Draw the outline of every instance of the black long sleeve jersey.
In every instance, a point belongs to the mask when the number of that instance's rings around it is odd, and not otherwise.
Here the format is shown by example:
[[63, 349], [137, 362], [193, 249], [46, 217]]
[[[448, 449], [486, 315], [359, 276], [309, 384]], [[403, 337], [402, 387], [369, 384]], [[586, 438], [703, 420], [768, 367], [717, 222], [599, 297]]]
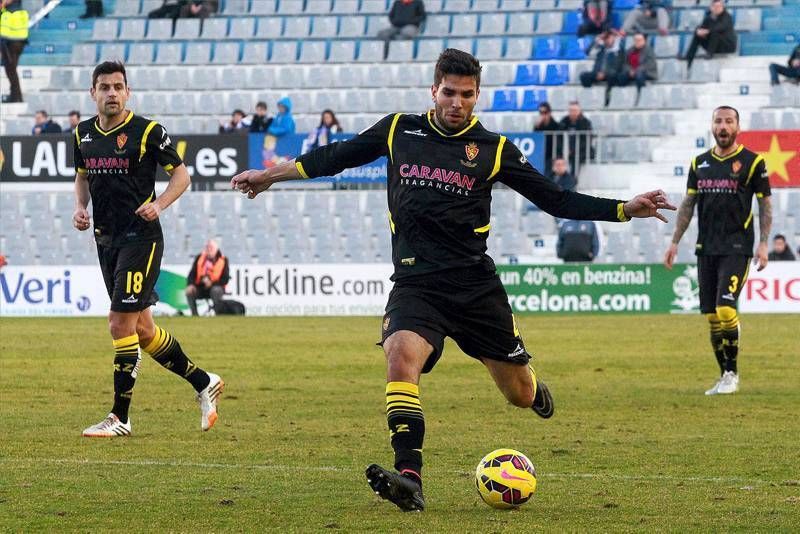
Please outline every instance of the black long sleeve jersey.
[[295, 164], [303, 178], [334, 175], [345, 169], [360, 166], [387, 155], [389, 223], [392, 235], [393, 280], [459, 267], [482, 265], [494, 272], [494, 263], [486, 253], [486, 243], [490, 228], [491, 189], [496, 182], [501, 182], [523, 195], [549, 214], [568, 219], [626, 221], [622, 208], [623, 201], [599, 198], [563, 190], [531, 166], [519, 149], [504, 136], [486, 130], [474, 116], [460, 132], [448, 133], [436, 126], [433, 109], [424, 115], [398, 114], [389, 115], [348, 141], [329, 144], [298, 157]]

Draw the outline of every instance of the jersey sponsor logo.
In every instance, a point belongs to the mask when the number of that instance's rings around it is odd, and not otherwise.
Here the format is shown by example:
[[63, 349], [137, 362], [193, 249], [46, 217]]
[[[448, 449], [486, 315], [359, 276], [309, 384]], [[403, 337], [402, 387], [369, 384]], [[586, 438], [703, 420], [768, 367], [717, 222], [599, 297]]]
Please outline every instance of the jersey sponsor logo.
[[166, 131], [162, 125], [162, 141], [159, 145], [159, 150], [163, 151], [165, 147], [171, 145], [171, 140]]
[[709, 162], [704, 160], [697, 168], [709, 168], [710, 166]]
[[88, 132], [84, 137], [80, 139], [81, 143], [86, 142], [90, 142], [93, 140]]
[[732, 164], [732, 170], [734, 174], [738, 174], [742, 167], [742, 163], [738, 160], [734, 160]]
[[103, 157], [97, 158], [86, 158], [84, 162], [87, 170], [94, 170], [100, 172], [111, 170], [128, 170], [130, 165], [130, 158]]
[[717, 193], [734, 193], [738, 190], [739, 182], [737, 179], [728, 178], [722, 179], [712, 179], [702, 179], [698, 180], [697, 187], [698, 191], [710, 193], [712, 192]]
[[416, 178], [441, 182], [447, 184], [452, 184], [464, 189], [472, 190], [476, 179], [460, 172], [448, 170], [443, 168], [432, 168], [424, 165], [410, 164], [402, 164], [399, 169], [400, 176], [404, 178]]
[[465, 150], [468, 160], [470, 161], [474, 160], [477, 156], [479, 152], [479, 148], [475, 142], [471, 142], [465, 146]]
[[404, 130], [403, 133], [411, 135], [413, 135], [421, 137], [427, 137], [427, 134], [423, 132], [422, 131], [421, 129], [417, 129], [415, 130]]
[[138, 302], [138, 298], [133, 295], [130, 295], [130, 296], [126, 298], [121, 300], [122, 303], [130, 304], [134, 304]]

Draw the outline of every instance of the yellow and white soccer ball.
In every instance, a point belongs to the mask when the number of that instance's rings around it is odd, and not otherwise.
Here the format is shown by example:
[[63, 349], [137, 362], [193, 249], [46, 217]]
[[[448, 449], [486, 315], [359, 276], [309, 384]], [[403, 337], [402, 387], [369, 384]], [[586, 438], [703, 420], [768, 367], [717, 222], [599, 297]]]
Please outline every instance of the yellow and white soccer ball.
[[502, 509], [516, 508], [529, 500], [535, 491], [537, 485], [536, 472], [533, 463], [521, 452], [511, 449], [498, 449], [486, 455], [477, 466], [475, 481], [478, 492], [482, 499], [491, 507]]

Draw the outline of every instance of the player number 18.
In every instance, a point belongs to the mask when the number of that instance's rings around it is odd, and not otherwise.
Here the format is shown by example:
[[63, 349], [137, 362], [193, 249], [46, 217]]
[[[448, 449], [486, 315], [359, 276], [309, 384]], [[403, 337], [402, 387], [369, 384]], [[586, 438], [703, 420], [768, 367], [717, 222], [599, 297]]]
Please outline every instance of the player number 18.
[[132, 272], [130, 270], [127, 274], [126, 291], [128, 293], [140, 293], [142, 289], [143, 277], [142, 272]]

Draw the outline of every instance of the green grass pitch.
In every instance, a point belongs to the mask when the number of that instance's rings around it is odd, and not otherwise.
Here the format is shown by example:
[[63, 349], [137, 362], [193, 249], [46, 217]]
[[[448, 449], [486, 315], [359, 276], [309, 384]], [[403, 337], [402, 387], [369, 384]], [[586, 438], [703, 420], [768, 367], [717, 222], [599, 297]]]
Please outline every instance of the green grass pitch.
[[[426, 512], [405, 515], [370, 492], [362, 472], [370, 462], [392, 465], [384, 411], [385, 370], [382, 352], [375, 345], [381, 318], [178, 318], [161, 320], [199, 365], [221, 374], [227, 383], [217, 426], [207, 434], [199, 430], [199, 413], [190, 386], [145, 357], [130, 409], [134, 435], [129, 439], [91, 440], [80, 437], [81, 429], [100, 420], [110, 408], [112, 350], [104, 319], [2, 319], [0, 332], [0, 531], [82, 531], [124, 528], [131, 531], [431, 532], [630, 531], [794, 531], [800, 524], [800, 364], [796, 315], [742, 317], [741, 392], [733, 396], [705, 397], [702, 391], [711, 386], [717, 372], [702, 316], [557, 316], [521, 317], [519, 323], [540, 375], [549, 383], [556, 402], [556, 415], [548, 422], [506, 404], [483, 367], [448, 342], [442, 362], [420, 384], [426, 418], [425, 467]], [[483, 455], [502, 446], [525, 452], [537, 466], [539, 486], [532, 500], [517, 511], [494, 511], [481, 502], [472, 481], [475, 465]]]

